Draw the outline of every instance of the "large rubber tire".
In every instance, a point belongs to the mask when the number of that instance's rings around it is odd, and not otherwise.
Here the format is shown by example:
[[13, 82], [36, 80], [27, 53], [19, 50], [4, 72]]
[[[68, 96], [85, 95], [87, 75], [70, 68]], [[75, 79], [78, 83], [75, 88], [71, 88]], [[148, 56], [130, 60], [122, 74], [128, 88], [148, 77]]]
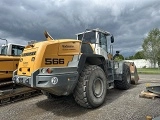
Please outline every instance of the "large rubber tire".
[[129, 89], [131, 85], [131, 75], [129, 67], [128, 67], [125, 63], [123, 67], [122, 80], [120, 80], [122, 81], [118, 80], [114, 82], [116, 88], [120, 89], [125, 90]]
[[99, 66], [93, 65], [86, 65], [82, 71], [79, 78], [77, 85], [74, 92], [74, 97], [76, 102], [80, 105], [86, 108], [94, 108], [98, 107], [103, 104], [104, 101], [106, 96], [107, 86], [107, 80], [104, 72]]

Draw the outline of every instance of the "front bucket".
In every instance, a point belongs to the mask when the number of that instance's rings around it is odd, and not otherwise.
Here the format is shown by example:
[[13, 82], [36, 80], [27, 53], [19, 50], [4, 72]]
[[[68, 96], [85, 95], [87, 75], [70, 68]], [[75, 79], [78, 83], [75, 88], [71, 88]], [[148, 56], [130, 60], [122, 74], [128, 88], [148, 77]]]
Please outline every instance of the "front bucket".
[[138, 84], [139, 77], [138, 74], [137, 69], [134, 63], [135, 62], [127, 62], [125, 63], [129, 66], [131, 75], [131, 83], [134, 84]]

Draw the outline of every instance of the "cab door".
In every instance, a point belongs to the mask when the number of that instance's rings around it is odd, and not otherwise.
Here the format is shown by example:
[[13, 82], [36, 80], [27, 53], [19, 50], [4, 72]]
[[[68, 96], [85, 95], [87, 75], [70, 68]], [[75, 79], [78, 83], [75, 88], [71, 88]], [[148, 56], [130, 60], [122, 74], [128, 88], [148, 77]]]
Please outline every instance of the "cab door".
[[105, 34], [103, 33], [99, 33], [99, 48], [100, 46], [99, 50], [99, 54], [103, 56], [107, 59], [108, 48], [107, 47], [107, 38]]
[[24, 46], [16, 45], [12, 45], [11, 54], [13, 61], [13, 71], [17, 69], [18, 67], [18, 65], [21, 53], [23, 52]]

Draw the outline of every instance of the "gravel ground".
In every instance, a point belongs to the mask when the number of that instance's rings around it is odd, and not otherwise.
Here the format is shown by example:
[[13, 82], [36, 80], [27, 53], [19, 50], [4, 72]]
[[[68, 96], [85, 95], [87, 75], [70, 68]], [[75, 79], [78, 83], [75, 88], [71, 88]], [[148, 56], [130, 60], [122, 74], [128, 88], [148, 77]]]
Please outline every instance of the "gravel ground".
[[49, 100], [43, 95], [28, 99], [0, 107], [0, 120], [54, 120], [107, 120], [145, 120], [146, 115], [151, 115], [155, 117], [160, 116], [160, 99], [158, 98], [154, 99], [139, 98], [139, 95], [141, 91], [145, 90], [146, 83], [150, 83], [150, 85], [160, 85], [160, 79], [160, 75], [138, 75], [140, 76], [140, 80], [138, 85], [134, 86], [132, 86], [129, 90], [125, 91], [114, 89], [108, 91], [106, 99], [104, 104], [100, 107], [96, 109], [86, 109], [76, 104], [72, 96], [66, 97], [62, 99], [57, 100], [53, 101], [54, 100]]

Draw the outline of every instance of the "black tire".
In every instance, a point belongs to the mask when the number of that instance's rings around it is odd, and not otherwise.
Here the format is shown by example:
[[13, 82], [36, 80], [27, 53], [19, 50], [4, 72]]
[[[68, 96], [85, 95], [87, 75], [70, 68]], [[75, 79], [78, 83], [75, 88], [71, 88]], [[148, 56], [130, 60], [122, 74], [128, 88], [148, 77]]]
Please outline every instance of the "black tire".
[[79, 78], [77, 85], [74, 92], [74, 97], [76, 102], [80, 105], [86, 108], [94, 108], [98, 107], [103, 104], [104, 101], [106, 96], [107, 86], [107, 80], [104, 72], [99, 66], [93, 65], [86, 65], [80, 75]]
[[129, 89], [131, 85], [131, 75], [129, 67], [128, 67], [125, 63], [123, 67], [122, 80], [120, 80], [122, 81], [118, 80], [114, 82], [116, 88], [120, 89], [125, 90]]
[[131, 79], [131, 84], [136, 85], [138, 83], [136, 81], [132, 80]]

